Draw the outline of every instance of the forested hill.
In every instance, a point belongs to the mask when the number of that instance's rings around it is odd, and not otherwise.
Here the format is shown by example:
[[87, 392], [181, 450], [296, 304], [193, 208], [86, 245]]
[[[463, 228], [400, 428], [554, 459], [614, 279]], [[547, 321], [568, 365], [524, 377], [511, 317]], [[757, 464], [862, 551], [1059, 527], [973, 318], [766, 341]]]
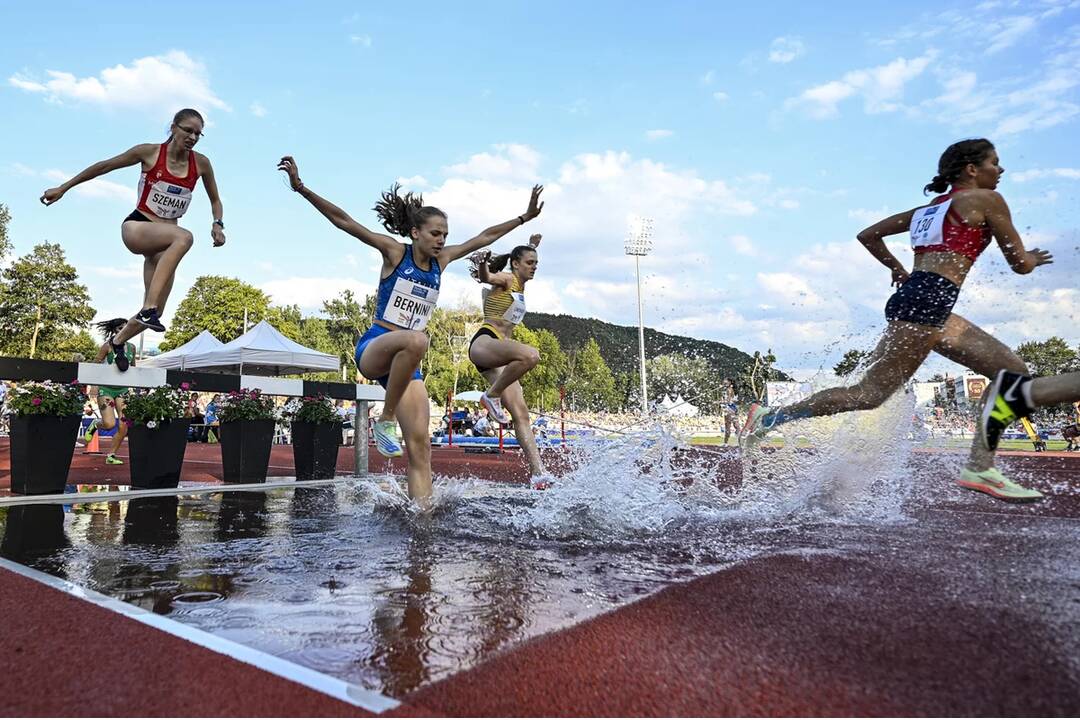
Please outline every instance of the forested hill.
[[[614, 325], [597, 319], [539, 313], [530, 311], [524, 323], [533, 330], [545, 329], [554, 334], [564, 350], [579, 348], [591, 337], [596, 340], [603, 358], [613, 372], [636, 372], [638, 368], [638, 327]], [[751, 355], [722, 343], [669, 334], [645, 328], [645, 351], [647, 360], [664, 355], [676, 354], [705, 359], [722, 377], [740, 377], [753, 359]], [[774, 378], [784, 380], [790, 379], [787, 375], [774, 369]]]

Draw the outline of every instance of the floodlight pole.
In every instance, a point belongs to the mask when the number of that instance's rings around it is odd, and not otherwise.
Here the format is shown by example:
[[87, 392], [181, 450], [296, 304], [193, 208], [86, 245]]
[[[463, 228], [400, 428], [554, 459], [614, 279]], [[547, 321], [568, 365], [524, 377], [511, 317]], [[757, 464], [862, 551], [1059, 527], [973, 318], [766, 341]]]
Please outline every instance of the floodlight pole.
[[653, 222], [652, 218], [632, 218], [625, 246], [626, 255], [634, 255], [637, 286], [637, 295], [639, 326], [639, 372], [641, 383], [641, 403], [643, 416], [648, 414], [647, 384], [645, 362], [644, 339], [643, 308], [640, 271], [640, 257], [648, 254], [651, 247], [651, 241]]

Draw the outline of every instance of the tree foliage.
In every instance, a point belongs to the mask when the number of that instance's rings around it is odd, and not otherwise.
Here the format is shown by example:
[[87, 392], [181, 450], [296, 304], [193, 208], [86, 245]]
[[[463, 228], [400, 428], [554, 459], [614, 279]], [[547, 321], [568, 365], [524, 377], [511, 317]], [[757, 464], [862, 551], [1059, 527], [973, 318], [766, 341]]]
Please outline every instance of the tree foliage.
[[11, 252], [12, 246], [8, 233], [8, 228], [11, 218], [10, 212], [6, 205], [0, 203], [0, 264], [2, 264], [7, 255]]
[[871, 355], [872, 351], [856, 349], [849, 349], [840, 360], [833, 368], [835, 374], [841, 377], [845, 377], [853, 373], [859, 366], [862, 361]]
[[597, 341], [590, 337], [581, 348], [568, 353], [568, 370], [566, 384], [567, 400], [570, 408], [574, 410], [603, 411], [611, 408], [617, 403], [614, 376], [601, 354]]
[[1032, 341], [1021, 344], [1016, 349], [1016, 353], [1028, 364], [1030, 372], [1034, 375], [1041, 376], [1053, 375], [1080, 370], [1080, 353], [1077, 349], [1071, 348], [1065, 340], [1056, 335], [1042, 342]]
[[35, 246], [31, 252], [17, 259], [3, 273], [0, 285], [0, 350], [4, 355], [69, 360], [80, 331], [95, 317], [87, 288], [79, 282], [75, 268], [67, 262], [61, 245], [47, 242]]
[[699, 408], [702, 413], [715, 414], [719, 412], [721, 396], [724, 386], [715, 375], [709, 363], [702, 358], [676, 354], [668, 354], [646, 361], [646, 376], [649, 399], [658, 401], [665, 396], [681, 396]]
[[243, 335], [246, 309], [249, 328], [268, 316], [270, 308], [270, 299], [263, 291], [238, 279], [220, 276], [199, 276], [174, 313], [160, 348], [163, 352], [177, 347], [196, 337], [202, 330], [207, 330], [224, 343]]

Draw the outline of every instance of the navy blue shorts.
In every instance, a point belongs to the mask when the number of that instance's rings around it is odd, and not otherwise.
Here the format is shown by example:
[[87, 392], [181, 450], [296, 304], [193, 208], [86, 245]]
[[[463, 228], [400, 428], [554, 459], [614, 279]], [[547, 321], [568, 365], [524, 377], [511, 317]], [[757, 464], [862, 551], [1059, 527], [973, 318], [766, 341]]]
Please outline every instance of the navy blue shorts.
[[[387, 333], [393, 331], [382, 326], [373, 324], [365, 334], [358, 341], [355, 352], [355, 360], [358, 368], [360, 365], [360, 360], [367, 345], [373, 340]], [[389, 374], [376, 378], [368, 378], [377, 381], [385, 390]], [[422, 374], [418, 368], [413, 375], [413, 379], [423, 380]]]
[[911, 274], [906, 282], [891, 296], [885, 307], [885, 318], [890, 321], [902, 321], [939, 328], [943, 327], [957, 300], [960, 288], [950, 280], [938, 274], [924, 271], [916, 271]]

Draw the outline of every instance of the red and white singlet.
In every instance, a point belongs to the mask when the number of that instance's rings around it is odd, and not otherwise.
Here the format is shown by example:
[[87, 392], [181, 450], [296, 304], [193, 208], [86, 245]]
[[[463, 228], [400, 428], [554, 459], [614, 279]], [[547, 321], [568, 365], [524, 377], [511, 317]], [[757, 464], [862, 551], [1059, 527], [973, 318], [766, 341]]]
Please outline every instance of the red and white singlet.
[[181, 179], [169, 172], [166, 158], [168, 142], [161, 144], [157, 159], [150, 171], [141, 174], [138, 187], [138, 200], [137, 209], [148, 216], [154, 216], [164, 219], [178, 219], [185, 213], [191, 201], [192, 194], [198, 179], [198, 171], [194, 152], [189, 152], [189, 166], [187, 176]]
[[[962, 255], [974, 262], [991, 241], [991, 232], [989, 227], [973, 227], [964, 223], [962, 219], [951, 206], [954, 191], [934, 199], [931, 204], [916, 211], [911, 221], [910, 230], [911, 243], [915, 254], [931, 252], [951, 251]], [[948, 215], [953, 217], [954, 223], [945, 222]]]

